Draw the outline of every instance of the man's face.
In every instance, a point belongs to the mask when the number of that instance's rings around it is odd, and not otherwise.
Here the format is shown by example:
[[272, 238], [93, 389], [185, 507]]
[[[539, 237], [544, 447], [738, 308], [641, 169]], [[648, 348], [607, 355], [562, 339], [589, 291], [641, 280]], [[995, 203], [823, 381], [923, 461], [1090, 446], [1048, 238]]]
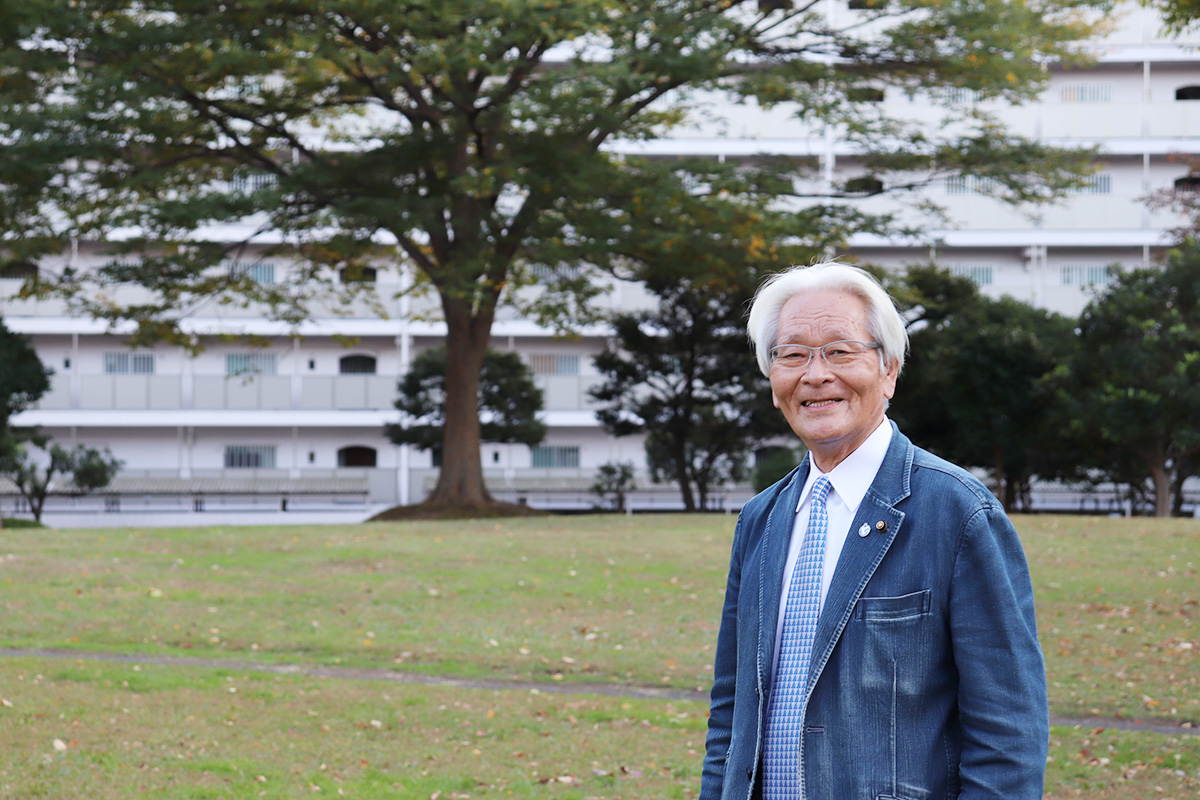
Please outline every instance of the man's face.
[[[790, 368], [778, 362], [771, 364], [770, 380], [775, 406], [781, 410], [793, 430], [810, 450], [822, 471], [829, 471], [857, 448], [883, 421], [888, 400], [894, 395], [898, 366], [892, 362], [884, 372], [880, 367], [879, 350], [869, 350], [850, 364], [831, 368], [817, 352], [806, 369]], [[781, 309], [776, 345], [799, 344], [817, 347], [836, 341], [852, 340], [868, 343], [873, 341], [867, 327], [868, 311], [865, 301], [847, 292], [824, 290], [794, 295]]]

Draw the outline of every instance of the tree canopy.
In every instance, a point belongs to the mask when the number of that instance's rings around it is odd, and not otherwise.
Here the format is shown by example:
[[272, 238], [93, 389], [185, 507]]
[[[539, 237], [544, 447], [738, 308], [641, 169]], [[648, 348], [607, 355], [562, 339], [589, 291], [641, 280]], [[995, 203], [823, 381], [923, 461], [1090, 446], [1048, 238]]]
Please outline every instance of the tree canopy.
[[[1042, 386], [1042, 379], [1071, 355], [1075, 346], [1074, 320], [1007, 297], [995, 300], [965, 289], [969, 282], [937, 270], [919, 269], [910, 273], [911, 282], [930, 298], [921, 306], [930, 316], [911, 335], [911, 352], [889, 411], [909, 436], [950, 461], [990, 470], [997, 495], [1010, 511], [1022, 506], [1034, 475], [1045, 475], [1056, 445], [1049, 410], [1052, 394]], [[957, 297], [952, 310], [938, 298]]]
[[[0, 196], [20, 199], [0, 212], [12, 248], [58, 236], [114, 241], [112, 260], [97, 271], [69, 271], [39, 288], [68, 294], [80, 309], [103, 318], [137, 322], [136, 342], [164, 338], [195, 344], [177, 324], [203, 299], [267, 305], [282, 320], [304, 319], [308, 290], [327, 286], [331, 271], [392, 257], [417, 271], [422, 286], [436, 292], [448, 332], [443, 469], [430, 501], [478, 504], [489, 500], [482, 481], [477, 383], [498, 305], [538, 273], [614, 263], [613, 241], [640, 238], [630, 172], [650, 162], [616, 155], [615, 145], [653, 138], [707, 110], [711, 93], [791, 111], [816, 133], [826, 124], [856, 155], [864, 174], [830, 184], [812, 159], [776, 160], [764, 169], [747, 168], [744, 194], [772, 193], [795, 200], [794, 234], [807, 241], [843, 240], [869, 221], [845, 212], [845, 202], [878, 191], [903, 191], [949, 174], [970, 174], [1013, 202], [1048, 199], [1079, 181], [1089, 156], [1012, 136], [976, 105], [958, 103], [958, 89], [1013, 102], [1031, 99], [1045, 85], [1047, 61], [1070, 61], [1109, 0], [1052, 0], [1031, 4], [993, 0], [947, 3], [900, 0], [830, 19], [818, 3], [766, 4], [753, 0], [582, 0], [237, 0], [216, 6], [185, 0], [25, 0], [0, 9], [0, 138], [7, 147]], [[297, 258], [295, 274], [282, 284], [261, 284], [217, 265], [249, 243], [278, 246]], [[890, 117], [875, 100], [884, 88], [926, 97], [945, 117], [939, 126]], [[557, 316], [586, 313], [587, 280], [565, 280], [540, 286], [540, 301]], [[720, 196], [728, 187], [691, 179], [680, 169], [671, 185], [675, 197]], [[247, 230], [236, 242], [217, 231]]]
[[50, 387], [51, 370], [44, 366], [27, 337], [13, 332], [0, 319], [0, 441], [9, 435], [9, 424], [12, 416], [23, 411], [39, 400]]
[[741, 479], [745, 475], [749, 453], [760, 443], [789, 431], [785, 421], [772, 405], [769, 383], [763, 377], [746, 341], [744, 315], [753, 285], [699, 283], [683, 279], [655, 285], [659, 300], [657, 310], [620, 314], [613, 320], [614, 332], [610, 345], [593, 360], [604, 381], [589, 392], [601, 405], [595, 413], [608, 433], [618, 436], [644, 432], [648, 468], [653, 481], [671, 480], [679, 487], [686, 511], [707, 511], [712, 488]]
[[[1098, 444], [1095, 467], [1116, 481], [1149, 482], [1154, 486], [1154, 507], [1156, 516], [1169, 516], [1175, 473], [1200, 451], [1200, 310], [1200, 248], [1192, 241], [1172, 251], [1162, 269], [1139, 269], [1117, 275], [1113, 283], [1086, 308], [1079, 321], [1079, 346], [1073, 357], [1056, 372], [1053, 385], [1076, 434]], [[1132, 462], [1140, 474], [1129, 475]]]
[[1181, 34], [1193, 28], [1200, 19], [1200, 0], [1144, 0], [1145, 4], [1159, 12], [1162, 18], [1164, 28], [1168, 33]]

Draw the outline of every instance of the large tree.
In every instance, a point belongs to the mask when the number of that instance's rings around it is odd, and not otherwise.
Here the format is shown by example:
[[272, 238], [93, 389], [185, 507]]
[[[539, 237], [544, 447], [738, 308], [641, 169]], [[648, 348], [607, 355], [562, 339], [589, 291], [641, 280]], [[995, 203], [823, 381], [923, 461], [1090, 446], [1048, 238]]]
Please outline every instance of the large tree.
[[1087, 306], [1079, 322], [1079, 345], [1073, 357], [1056, 371], [1053, 385], [1076, 434], [1096, 444], [1096, 466], [1115, 481], [1129, 480], [1131, 463], [1139, 468], [1133, 482], [1152, 485], [1155, 516], [1170, 515], [1177, 469], [1189, 467], [1191, 459], [1200, 453], [1200, 249], [1194, 241], [1186, 241], [1170, 253], [1163, 268], [1141, 269], [1119, 274], [1106, 291]]
[[[771, 405], [769, 382], [761, 375], [746, 338], [745, 315], [754, 290], [764, 275], [810, 259], [824, 248], [841, 245], [833, 219], [838, 214], [847, 229], [889, 225], [886, 219], [872, 218], [850, 209], [808, 208], [779, 211], [768, 201], [785, 190], [770, 183], [780, 180], [769, 160], [753, 169], [712, 162], [642, 163], [629, 171], [634, 177], [625, 204], [608, 215], [612, 269], [628, 268], [656, 300], [655, 307], [616, 314], [610, 320], [613, 330], [608, 346], [594, 361], [604, 380], [589, 392], [601, 405], [596, 415], [607, 432], [616, 436], [642, 433], [651, 480], [677, 484], [686, 511], [707, 510], [712, 488], [744, 478], [749, 453], [765, 440], [791, 434], [782, 416]], [[671, 189], [680, 172], [699, 177], [710, 191], [689, 193]], [[588, 225], [589, 230], [603, 230], [603, 225]]]
[[[87, 274], [67, 273], [58, 286], [91, 314], [138, 322], [137, 340], [178, 336], [177, 320], [202, 298], [269, 305], [285, 320], [305, 317], [303, 289], [320, 285], [331, 269], [359, 264], [392, 246], [436, 293], [447, 328], [446, 418], [442, 469], [431, 502], [488, 503], [480, 462], [479, 375], [498, 303], [539, 265], [554, 270], [609, 262], [612, 218], [630, 198], [615, 192], [634, 162], [613, 155], [612, 145], [662, 135], [715, 92], [790, 109], [817, 134], [825, 123], [855, 151], [867, 178], [830, 186], [811, 161], [772, 165], [787, 193], [846, 198], [914, 187], [949, 174], [973, 174], [1007, 200], [1044, 200], [1076, 180], [1085, 158], [1009, 135], [977, 106], [957, 103], [958, 88], [1019, 103], [1043, 88], [1047, 61], [1071, 60], [1073, 44], [1091, 34], [1087, 11], [1107, 8], [1108, 0], [1046, 0], [1042, 2], [897, 0], [834, 20], [818, 2], [768, 3], [750, 0], [235, 0], [216, 5], [186, 0], [23, 0], [0, 9], [0, 132], [12, 161], [36, 170], [58, 209], [52, 218], [63, 236], [125, 237], [107, 267]], [[241, 243], [212, 240], [211, 225], [238, 222], [268, 233], [302, 261], [294, 281], [271, 287], [214, 267]], [[875, 100], [884, 87], [922, 94], [946, 113], [939, 126], [889, 118]], [[584, 281], [565, 280], [540, 295], [554, 315], [582, 310], [569, 292], [595, 290]], [[110, 285], [144, 286], [131, 302], [115, 302]], [[816, 214], [813, 223], [843, 225], [839, 215]], [[20, 178], [0, 170], [9, 188]]]
[[[1048, 409], [1054, 395], [1042, 386], [1043, 378], [1069, 357], [1075, 344], [1072, 319], [1036, 308], [1010, 297], [994, 300], [972, 291], [951, 310], [934, 299], [927, 306], [931, 317], [911, 335], [911, 351], [889, 412], [909, 435], [942, 456], [962, 464], [989, 470], [999, 499], [1010, 512], [1022, 506], [1035, 475], [1044, 474], [1057, 447]], [[929, 293], [937, 274], [917, 269], [911, 279]], [[954, 288], [959, 280], [941, 271], [947, 291], [932, 291], [933, 297], [960, 295]]]
[[604, 379], [589, 394], [602, 404], [596, 413], [607, 432], [618, 436], [644, 432], [648, 468], [653, 481], [671, 480], [679, 487], [685, 511], [705, 511], [713, 488], [744, 478], [748, 454], [760, 443], [785, 434], [787, 427], [781, 415], [772, 407], [770, 389], [747, 345], [744, 313], [753, 288], [745, 286], [697, 286], [687, 279], [660, 288], [657, 309], [618, 315], [613, 321], [614, 333], [610, 344], [594, 361]]

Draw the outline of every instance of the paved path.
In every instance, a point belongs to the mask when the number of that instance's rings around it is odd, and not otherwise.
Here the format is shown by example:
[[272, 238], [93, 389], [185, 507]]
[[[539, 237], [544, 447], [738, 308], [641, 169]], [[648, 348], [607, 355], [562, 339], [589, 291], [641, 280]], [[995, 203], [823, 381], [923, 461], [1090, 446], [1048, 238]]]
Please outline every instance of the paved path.
[[[508, 680], [469, 679], [430, 675], [379, 668], [336, 667], [307, 664], [277, 664], [197, 657], [139, 654], [98, 653], [48, 649], [42, 650], [0, 649], [0, 659], [17, 657], [147, 664], [262, 672], [271, 674], [342, 679], [383, 681], [397, 683], [513, 691], [531, 691], [562, 694], [583, 694], [650, 699], [706, 701], [707, 690], [670, 688], [640, 685], [572, 682], [554, 683]], [[1200, 726], [1187, 722], [1181, 724], [1160, 718], [1138, 719], [1094, 715], [1068, 716], [1051, 714], [1051, 723], [1056, 725], [1152, 732], [1162, 734], [1200, 736]]]

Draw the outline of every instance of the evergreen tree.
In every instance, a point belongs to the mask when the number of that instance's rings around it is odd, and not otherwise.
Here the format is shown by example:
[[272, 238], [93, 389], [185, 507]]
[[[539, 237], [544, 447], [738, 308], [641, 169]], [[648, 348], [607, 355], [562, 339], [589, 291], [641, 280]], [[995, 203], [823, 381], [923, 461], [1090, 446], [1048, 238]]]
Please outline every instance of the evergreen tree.
[[1152, 485], [1155, 516], [1169, 516], [1178, 470], [1185, 469], [1200, 451], [1200, 244], [1187, 240], [1170, 254], [1162, 269], [1141, 269], [1119, 274], [1105, 292], [1089, 303], [1079, 321], [1079, 345], [1071, 359], [1057, 370], [1051, 384], [1077, 438], [1091, 442], [1092, 466], [1113, 481]]

